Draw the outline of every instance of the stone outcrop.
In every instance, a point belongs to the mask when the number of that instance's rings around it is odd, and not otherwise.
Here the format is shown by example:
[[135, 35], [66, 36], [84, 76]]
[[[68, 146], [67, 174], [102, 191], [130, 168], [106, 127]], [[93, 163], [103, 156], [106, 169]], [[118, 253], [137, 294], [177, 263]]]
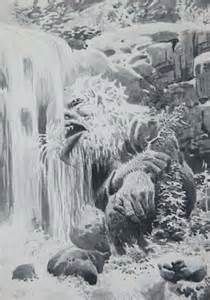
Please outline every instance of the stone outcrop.
[[12, 278], [14, 280], [26, 281], [30, 280], [31, 281], [37, 278], [37, 276], [33, 265], [31, 264], [22, 264], [24, 265], [20, 265], [13, 271]]
[[204, 101], [210, 98], [210, 89], [209, 85], [210, 73], [210, 52], [206, 52], [202, 54], [201, 54], [195, 58], [195, 72], [196, 84], [196, 88], [199, 99], [204, 100]]
[[207, 274], [207, 265], [206, 267], [203, 263], [192, 259], [192, 260], [187, 262], [187, 263], [181, 260], [173, 262], [170, 264], [172, 265], [168, 264], [159, 265], [160, 272], [161, 278], [162, 276], [165, 280], [170, 281], [175, 283], [180, 280], [183, 280], [195, 282], [200, 282], [204, 279]]
[[151, 64], [155, 69], [156, 71], [156, 79], [157, 83], [162, 85], [163, 86], [174, 82], [176, 74], [175, 75], [175, 70], [174, 55], [171, 43], [167, 43], [163, 42], [165, 43], [158, 43], [150, 46], [147, 50]]
[[67, 248], [60, 251], [54, 256], [49, 260], [47, 267], [48, 272], [53, 275], [58, 277], [61, 276], [79, 276], [92, 285], [96, 284], [97, 282], [98, 273], [102, 272], [105, 261], [110, 257], [108, 253], [103, 254], [97, 251], [88, 251], [76, 248]]
[[[111, 42], [113, 53], [108, 59], [115, 65], [120, 64], [125, 65], [140, 76], [139, 83], [140, 91], [135, 98], [135, 103], [145, 103], [151, 106], [155, 105], [157, 109], [168, 106], [172, 109], [178, 105], [185, 105], [186, 109], [186, 122], [188, 126], [182, 128], [178, 135], [181, 148], [194, 170], [197, 171], [201, 168], [202, 160], [210, 150], [210, 139], [209, 135], [210, 129], [210, 89], [209, 85], [210, 75], [210, 30], [209, 25], [201, 29], [196, 27], [186, 25], [181, 27], [177, 25], [168, 24], [168, 31], [165, 26], [157, 25], [157, 29], [148, 25], [141, 25], [141, 29], [133, 26], [129, 35], [129, 29], [121, 30], [119, 39], [111, 35], [107, 36], [108, 41], [102, 41], [100, 37], [94, 38], [90, 43], [90, 45], [97, 48], [102, 51], [107, 47], [107, 43]], [[136, 43], [134, 47], [130, 40], [130, 34], [134, 36], [137, 30], [143, 34], [135, 38]], [[197, 160], [201, 159], [200, 167], [193, 162], [193, 155]], [[126, 54], [121, 50], [126, 48], [130, 50]], [[128, 101], [132, 102], [133, 96]]]
[[183, 297], [190, 299], [205, 300], [209, 299], [210, 293], [209, 277], [207, 275], [207, 265], [199, 258], [195, 257], [191, 258], [187, 257], [183, 260], [178, 260], [171, 263], [160, 264], [158, 265], [161, 277], [168, 282], [169, 289], [175, 297], [176, 294], [178, 300]]
[[103, 252], [109, 252], [110, 250], [109, 244], [107, 236], [107, 231], [105, 223], [105, 218], [104, 213], [100, 210], [91, 206], [87, 206], [82, 213], [80, 219], [80, 223], [75, 226], [70, 234], [71, 241], [78, 247], [83, 249], [90, 250], [97, 250]]

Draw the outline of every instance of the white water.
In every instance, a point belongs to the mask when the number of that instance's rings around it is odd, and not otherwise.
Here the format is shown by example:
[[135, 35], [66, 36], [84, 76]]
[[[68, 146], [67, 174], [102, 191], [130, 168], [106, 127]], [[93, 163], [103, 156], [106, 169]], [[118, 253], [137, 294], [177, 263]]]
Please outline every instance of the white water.
[[[72, 186], [75, 185], [75, 178], [81, 174], [75, 174], [75, 168], [67, 168], [60, 160], [58, 156], [60, 141], [56, 144], [56, 130], [62, 128], [63, 112], [63, 93], [65, 85], [74, 78], [74, 70], [71, 50], [64, 41], [54, 37], [50, 37], [43, 33], [0, 24], [0, 70], [5, 84], [0, 91], [1, 111], [5, 109], [7, 121], [7, 134], [3, 141], [6, 146], [6, 153], [3, 158], [4, 164], [8, 169], [9, 149], [11, 153], [11, 161], [12, 169], [5, 185], [9, 186], [9, 180], [12, 180], [13, 200], [13, 209], [12, 222], [21, 227], [31, 227], [32, 220], [38, 225], [42, 225], [49, 230], [52, 236], [61, 240], [68, 240], [69, 231], [80, 204], [77, 200], [71, 201]], [[38, 129], [39, 125], [39, 113], [41, 108], [46, 107], [46, 135], [45, 139], [48, 146], [47, 156], [44, 165], [41, 161], [41, 149]], [[83, 199], [80, 194], [82, 187], [78, 187], [77, 198]], [[62, 141], [62, 130], [59, 137]], [[9, 190], [5, 188], [7, 195]], [[43, 199], [43, 190], [45, 195]]]
[[[31, 300], [86, 299], [85, 295], [81, 295], [81, 283], [80, 279], [73, 278], [62, 283], [47, 273], [47, 262], [56, 252], [67, 244], [71, 227], [76, 219], [85, 198], [84, 189], [84, 176], [83, 172], [84, 156], [79, 152], [71, 167], [65, 165], [59, 158], [58, 152], [63, 138], [63, 119], [64, 87], [75, 79], [75, 72], [71, 50], [64, 41], [46, 35], [42, 33], [0, 24], [0, 126], [0, 173], [4, 179], [3, 188], [7, 203], [3, 202], [6, 206], [5, 210], [10, 213], [9, 224], [0, 224], [0, 237], [1, 241], [0, 254], [0, 299], [4, 300], [21, 299]], [[12, 272], [16, 266], [25, 263], [34, 263], [39, 279], [29, 284], [11, 280]], [[46, 114], [46, 134], [42, 135], [47, 145], [46, 158], [43, 152], [44, 146], [39, 134], [39, 116], [40, 108], [47, 107]], [[40, 227], [44, 225], [50, 234], [50, 238], [43, 235], [42, 231], [35, 232], [33, 226]], [[48, 199], [43, 199], [43, 189]], [[43, 203], [48, 206], [43, 208]], [[9, 207], [11, 201], [13, 205]], [[47, 216], [49, 208], [49, 217]]]

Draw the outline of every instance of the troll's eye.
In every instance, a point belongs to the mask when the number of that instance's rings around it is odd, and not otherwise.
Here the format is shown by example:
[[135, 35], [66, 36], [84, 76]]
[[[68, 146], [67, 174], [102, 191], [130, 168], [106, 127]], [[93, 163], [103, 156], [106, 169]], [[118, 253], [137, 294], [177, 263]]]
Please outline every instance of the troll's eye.
[[68, 105], [69, 110], [70, 109], [78, 105], [83, 102], [83, 99], [79, 98], [77, 98], [73, 99]]

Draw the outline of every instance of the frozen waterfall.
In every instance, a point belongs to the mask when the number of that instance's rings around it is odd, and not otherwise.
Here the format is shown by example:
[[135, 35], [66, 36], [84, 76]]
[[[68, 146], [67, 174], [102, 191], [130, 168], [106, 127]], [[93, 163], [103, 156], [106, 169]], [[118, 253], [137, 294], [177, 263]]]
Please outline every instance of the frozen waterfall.
[[[82, 175], [74, 168], [67, 167], [59, 159], [57, 149], [60, 145], [59, 137], [62, 141], [62, 129], [64, 102], [63, 96], [65, 86], [74, 78], [75, 74], [71, 50], [63, 40], [37, 31], [28, 30], [1, 24], [0, 35], [0, 118], [1, 135], [0, 160], [0, 179], [1, 191], [0, 202], [2, 215], [10, 216], [10, 220], [18, 226], [41, 226], [58, 239], [67, 240], [72, 222], [75, 220], [80, 202], [82, 190], [79, 186], [73, 197], [71, 187], [75, 178]], [[47, 145], [48, 150], [43, 152]]]

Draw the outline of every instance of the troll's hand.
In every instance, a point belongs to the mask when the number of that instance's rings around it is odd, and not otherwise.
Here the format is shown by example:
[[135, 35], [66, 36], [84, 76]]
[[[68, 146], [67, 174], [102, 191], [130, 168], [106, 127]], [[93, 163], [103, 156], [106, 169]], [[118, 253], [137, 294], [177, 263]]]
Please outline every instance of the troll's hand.
[[144, 247], [145, 242], [143, 236], [143, 234], [147, 231], [149, 223], [148, 221], [152, 219], [153, 214], [155, 211], [155, 205], [154, 196], [155, 192], [154, 185], [149, 175], [141, 171], [136, 171], [127, 175], [121, 188], [114, 194], [109, 197], [109, 201], [106, 208], [106, 220], [109, 232], [109, 235], [118, 253], [122, 254], [126, 253], [125, 246], [137, 242], [139, 246]]
[[154, 213], [155, 209], [154, 195], [155, 193], [154, 189], [154, 185], [149, 175], [144, 172], [140, 171], [136, 171], [131, 173], [127, 175], [122, 186], [115, 195], [113, 202], [113, 206], [114, 210], [128, 218], [132, 221], [136, 223], [145, 219], [150, 215]]

